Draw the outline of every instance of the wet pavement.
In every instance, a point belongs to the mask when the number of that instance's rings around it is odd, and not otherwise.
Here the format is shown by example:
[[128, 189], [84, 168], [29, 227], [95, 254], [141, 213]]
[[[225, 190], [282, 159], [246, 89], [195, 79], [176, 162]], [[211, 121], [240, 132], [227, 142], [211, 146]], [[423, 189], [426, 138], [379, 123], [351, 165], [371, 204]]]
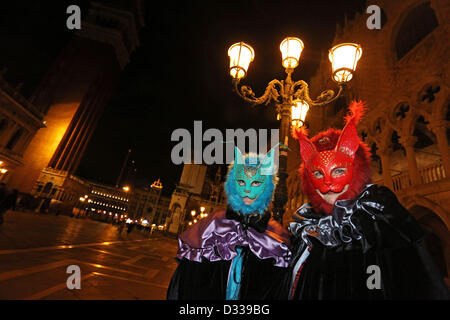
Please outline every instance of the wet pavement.
[[[64, 216], [10, 211], [5, 214], [5, 222], [0, 227], [0, 299], [24, 299], [77, 300], [118, 299], [125, 300], [138, 299], [163, 300], [171, 277], [176, 267], [175, 256], [177, 248], [177, 241], [160, 233], [151, 234], [137, 230], [127, 234], [126, 227], [120, 235], [116, 226], [87, 219], [77, 219]], [[81, 288], [68, 289], [67, 284], [69, 276], [73, 278], [73, 272], [66, 273], [70, 265], [79, 266]], [[70, 279], [69, 283], [76, 283]]]

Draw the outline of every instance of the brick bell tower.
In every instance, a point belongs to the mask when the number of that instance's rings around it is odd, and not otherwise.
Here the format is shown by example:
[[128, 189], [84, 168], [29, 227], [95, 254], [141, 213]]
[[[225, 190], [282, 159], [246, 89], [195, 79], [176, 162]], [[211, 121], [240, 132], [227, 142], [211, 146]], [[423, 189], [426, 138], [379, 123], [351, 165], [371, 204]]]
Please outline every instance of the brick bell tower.
[[118, 1], [110, 0], [103, 3], [92, 2], [87, 13], [82, 12], [81, 30], [76, 30], [71, 41], [61, 53], [36, 90], [30, 100], [44, 115], [44, 127], [37, 132], [24, 154], [24, 166], [16, 171], [10, 182], [9, 186], [25, 193], [32, 193], [38, 179], [45, 175], [53, 175], [59, 177], [67, 177], [75, 172], [90, 138], [122, 70], [128, 64], [130, 55], [139, 44], [138, 32], [144, 25], [141, 5], [141, 1]]

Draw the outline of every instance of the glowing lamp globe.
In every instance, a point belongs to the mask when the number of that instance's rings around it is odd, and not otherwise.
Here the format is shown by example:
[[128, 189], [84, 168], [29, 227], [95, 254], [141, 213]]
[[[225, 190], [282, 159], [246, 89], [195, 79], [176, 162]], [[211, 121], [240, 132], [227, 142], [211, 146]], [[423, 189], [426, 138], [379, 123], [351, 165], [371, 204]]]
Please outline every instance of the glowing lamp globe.
[[297, 67], [299, 63], [300, 56], [304, 46], [303, 42], [298, 38], [293, 37], [289, 37], [284, 39], [280, 45], [280, 50], [282, 54], [282, 63], [283, 67], [292, 69]]
[[296, 127], [303, 126], [305, 121], [306, 115], [309, 109], [309, 104], [302, 100], [296, 100], [292, 106], [291, 113], [291, 117], [292, 125]]
[[339, 83], [347, 82], [351, 80], [359, 59], [361, 58], [362, 52], [361, 46], [359, 44], [349, 43], [343, 43], [335, 46], [329, 50], [329, 59], [331, 63], [332, 67], [332, 76], [333, 80]]
[[249, 45], [243, 42], [239, 42], [232, 45], [228, 50], [228, 54], [230, 58], [230, 75], [235, 79], [240, 79], [246, 76], [247, 71], [250, 64], [253, 60], [255, 55], [253, 48]]

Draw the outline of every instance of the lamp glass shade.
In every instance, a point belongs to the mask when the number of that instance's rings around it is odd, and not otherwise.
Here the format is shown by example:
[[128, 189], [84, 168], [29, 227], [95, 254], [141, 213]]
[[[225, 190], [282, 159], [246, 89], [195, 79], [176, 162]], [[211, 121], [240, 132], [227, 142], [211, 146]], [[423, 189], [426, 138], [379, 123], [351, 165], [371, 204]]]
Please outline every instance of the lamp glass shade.
[[348, 43], [344, 43], [334, 46], [329, 52], [329, 57], [332, 67], [333, 76], [333, 80], [339, 83], [343, 82], [347, 82], [351, 80], [353, 76], [353, 72], [356, 70], [357, 62], [361, 58], [362, 52], [361, 46], [358, 44]]
[[247, 71], [250, 64], [253, 60], [255, 55], [253, 48], [249, 45], [243, 42], [233, 44], [229, 49], [228, 52], [230, 59], [230, 75], [236, 79], [240, 79], [246, 76]]
[[282, 63], [283, 67], [288, 68], [295, 68], [298, 66], [301, 53], [304, 47], [303, 42], [298, 38], [293, 37], [289, 37], [284, 39], [280, 45], [280, 50], [282, 54]]
[[309, 107], [308, 103], [302, 100], [298, 100], [294, 102], [294, 105], [292, 105], [291, 114], [292, 125], [295, 126], [299, 126], [303, 125], [308, 111]]

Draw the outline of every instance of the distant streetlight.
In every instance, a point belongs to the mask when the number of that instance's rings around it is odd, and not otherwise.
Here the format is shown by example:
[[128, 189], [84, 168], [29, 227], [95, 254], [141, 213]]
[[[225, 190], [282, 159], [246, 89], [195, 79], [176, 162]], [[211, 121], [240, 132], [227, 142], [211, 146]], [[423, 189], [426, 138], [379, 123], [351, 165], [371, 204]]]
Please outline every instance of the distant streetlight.
[[124, 186], [123, 189], [126, 193], [127, 192], [130, 190], [130, 187], [128, 186]]

